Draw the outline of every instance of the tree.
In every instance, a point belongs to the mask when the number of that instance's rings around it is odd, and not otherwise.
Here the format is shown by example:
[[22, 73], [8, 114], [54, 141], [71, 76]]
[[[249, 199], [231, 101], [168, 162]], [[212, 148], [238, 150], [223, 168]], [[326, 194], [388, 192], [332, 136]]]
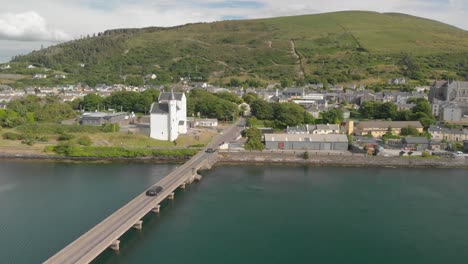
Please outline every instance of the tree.
[[398, 116], [398, 109], [396, 105], [394, 103], [390, 102], [387, 102], [380, 105], [378, 105], [377, 110], [375, 114], [375, 117], [379, 119], [390, 119], [395, 120]]
[[258, 96], [256, 93], [249, 92], [251, 93], [244, 94], [242, 98], [244, 101], [245, 102], [250, 105], [252, 102], [260, 98]]
[[401, 129], [401, 131], [400, 135], [405, 136], [418, 136], [420, 135], [418, 130], [416, 130], [418, 129], [412, 126], [407, 126], [409, 127], [405, 127]]
[[103, 109], [103, 106], [104, 98], [96, 94], [92, 93], [85, 96], [84, 96], [83, 100], [81, 104], [83, 109], [87, 111], [96, 111], [99, 107], [99, 109]]
[[304, 122], [302, 123], [307, 124], [315, 124], [315, 117], [314, 119], [313, 115], [306, 111], [304, 111]]
[[237, 104], [241, 104], [243, 101], [240, 97], [235, 94], [228, 92], [220, 92], [215, 94], [216, 96], [223, 99]]
[[416, 114], [417, 113], [423, 113], [429, 116], [433, 115], [432, 114], [432, 112], [430, 104], [426, 99], [420, 98], [417, 100], [416, 101], [416, 107], [415, 105], [412, 109], [412, 112]]
[[274, 119], [279, 122], [279, 126], [283, 127], [288, 126], [296, 126], [304, 123], [304, 114], [305, 110], [300, 105], [293, 103], [273, 103]]
[[231, 78], [229, 84], [230, 87], [238, 87], [240, 86], [240, 82], [239, 79], [235, 78]]
[[250, 117], [246, 119], [246, 126], [251, 127], [257, 127], [259, 123], [258, 119], [255, 117]]
[[52, 104], [47, 104], [45, 105], [38, 111], [37, 116], [38, 121], [49, 122], [56, 122], [67, 119], [75, 118], [76, 114], [74, 110], [72, 109], [70, 105], [63, 103], [50, 103]]
[[371, 101], [365, 101], [361, 106], [359, 110], [361, 114], [364, 118], [370, 119], [374, 119], [375, 116], [377, 112], [378, 103]]
[[273, 114], [274, 114], [272, 106], [267, 102], [261, 99], [257, 99], [250, 103], [252, 115], [254, 116], [260, 120], [269, 120], [273, 119]]
[[321, 113], [322, 120], [322, 123], [333, 124], [340, 124], [344, 119], [342, 110], [338, 108], [334, 108], [328, 111], [324, 112]]
[[263, 150], [265, 147], [263, 143], [261, 141], [262, 135], [260, 130], [256, 128], [249, 128], [243, 132], [243, 136], [248, 138], [247, 141], [244, 146], [246, 150]]
[[284, 88], [288, 87], [292, 85], [292, 81], [288, 79], [282, 79], [280, 82], [282, 88]]

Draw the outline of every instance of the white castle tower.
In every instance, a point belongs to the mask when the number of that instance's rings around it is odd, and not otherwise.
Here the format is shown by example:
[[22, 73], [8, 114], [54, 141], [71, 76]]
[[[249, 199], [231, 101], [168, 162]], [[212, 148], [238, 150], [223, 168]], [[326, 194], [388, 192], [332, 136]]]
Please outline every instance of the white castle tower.
[[184, 93], [176, 93], [172, 92], [165, 92], [160, 94], [158, 101], [158, 103], [153, 103], [151, 107], [150, 130], [150, 137], [155, 139], [173, 141], [177, 139], [179, 135], [187, 133], [186, 98]]

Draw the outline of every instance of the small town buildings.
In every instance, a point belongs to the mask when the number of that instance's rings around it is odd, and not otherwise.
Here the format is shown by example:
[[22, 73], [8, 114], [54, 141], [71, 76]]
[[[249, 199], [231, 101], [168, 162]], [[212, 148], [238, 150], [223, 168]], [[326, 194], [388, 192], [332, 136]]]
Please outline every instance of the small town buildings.
[[5, 70], [5, 69], [9, 69], [12, 67], [8, 64], [4, 64], [6, 65], [2, 65], [1, 64], [0, 69]]
[[398, 111], [409, 110], [410, 110], [416, 106], [416, 104], [410, 104], [404, 103], [406, 104], [396, 104]]
[[305, 88], [287, 88], [282, 91], [282, 95], [288, 97], [302, 97], [306, 95], [305, 90]]
[[428, 131], [431, 135], [433, 140], [441, 140], [450, 141], [461, 142], [465, 140], [468, 140], [468, 129], [464, 128], [450, 128], [435, 126], [429, 126]]
[[428, 138], [424, 137], [407, 137], [401, 140], [404, 148], [407, 149], [417, 151], [422, 151], [428, 149], [430, 149], [430, 141]]
[[288, 126], [286, 130], [286, 133], [290, 135], [294, 135], [292, 134], [299, 135], [304, 135], [309, 134], [309, 130], [308, 125], [303, 125], [299, 126], [295, 126], [291, 127]]
[[111, 124], [128, 125], [128, 120], [129, 118], [127, 114], [122, 112], [118, 113], [113, 113], [95, 112], [91, 112], [89, 113], [85, 113], [81, 116], [80, 120], [80, 124], [83, 125], [100, 126], [104, 124], [110, 123]]
[[67, 76], [63, 74], [56, 74], [54, 77], [54, 78], [59, 79], [66, 79]]
[[388, 81], [388, 85], [389, 84], [397, 85], [406, 84], [406, 79], [404, 78], [393, 78], [395, 79], [391, 79]]
[[265, 134], [265, 145], [266, 149], [271, 150], [296, 150], [331, 151], [344, 151], [348, 150], [348, 139], [346, 135], [342, 134], [316, 135], [280, 134]]
[[417, 129], [419, 133], [423, 133], [424, 126], [418, 121], [362, 121], [358, 123], [354, 124], [354, 121], [348, 121], [348, 133], [351, 134], [360, 136], [369, 135], [369, 134], [375, 137], [380, 137], [384, 135], [390, 129], [393, 135], [398, 135], [401, 133], [401, 128], [413, 127]]
[[45, 74], [34, 74], [33, 77], [33, 79], [46, 79], [47, 77], [47, 75]]
[[321, 124], [313, 126], [312, 127], [310, 130], [310, 134], [321, 134], [319, 135], [326, 134], [339, 134], [340, 132], [340, 125], [336, 124]]
[[334, 124], [320, 124], [316, 125], [304, 125], [291, 127], [287, 127], [286, 132], [288, 134], [304, 135], [309, 134], [319, 135], [320, 134], [339, 134], [340, 132], [340, 125]]
[[172, 141], [178, 138], [179, 134], [183, 134], [187, 133], [187, 118], [186, 97], [184, 93], [175, 93], [173, 91], [161, 93], [158, 99], [158, 103], [153, 103], [150, 112], [150, 137], [156, 139], [161, 140]]
[[451, 122], [459, 122], [462, 120], [463, 114], [462, 110], [458, 105], [454, 104], [449, 104], [447, 105], [443, 105], [442, 108], [442, 114], [441, 119], [442, 121]]
[[218, 125], [218, 120], [216, 119], [196, 119], [192, 122], [194, 122], [194, 127], [217, 127]]

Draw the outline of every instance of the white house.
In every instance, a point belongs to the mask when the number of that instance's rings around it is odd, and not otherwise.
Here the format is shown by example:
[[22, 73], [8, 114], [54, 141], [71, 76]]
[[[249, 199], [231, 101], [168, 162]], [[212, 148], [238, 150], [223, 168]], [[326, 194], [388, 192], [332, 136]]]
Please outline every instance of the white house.
[[172, 141], [178, 138], [179, 134], [183, 134], [187, 133], [187, 118], [186, 97], [184, 93], [175, 93], [173, 91], [161, 93], [158, 99], [158, 103], [153, 103], [151, 107], [150, 115], [150, 137], [156, 139], [161, 140]]
[[33, 77], [33, 79], [46, 79], [47, 77], [47, 75], [45, 74], [34, 74]]

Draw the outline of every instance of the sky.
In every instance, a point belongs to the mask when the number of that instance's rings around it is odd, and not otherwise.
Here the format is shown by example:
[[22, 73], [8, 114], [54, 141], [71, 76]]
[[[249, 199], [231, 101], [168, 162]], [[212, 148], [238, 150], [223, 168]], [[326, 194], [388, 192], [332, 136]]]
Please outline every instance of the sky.
[[78, 38], [82, 35], [91, 34], [104, 31], [108, 29], [156, 26], [171, 26], [196, 22], [208, 22], [231, 19], [244, 19], [309, 14], [348, 10], [364, 10], [382, 12], [399, 12], [433, 19], [468, 30], [468, 0], [286, 0], [135, 0], [1, 0], [0, 19], [0, 62], [9, 61], [13, 55], [23, 54], [51, 45]]

